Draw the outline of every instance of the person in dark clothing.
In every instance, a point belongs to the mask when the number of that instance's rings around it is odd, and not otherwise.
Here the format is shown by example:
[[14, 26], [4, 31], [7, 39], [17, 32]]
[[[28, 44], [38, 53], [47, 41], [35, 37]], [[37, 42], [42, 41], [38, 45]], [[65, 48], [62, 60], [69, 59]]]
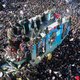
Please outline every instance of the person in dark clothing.
[[7, 62], [3, 59], [5, 58], [2, 58], [1, 54], [0, 56], [0, 67], [6, 63]]
[[16, 36], [17, 34], [17, 29], [14, 25], [13, 27], [13, 32]]
[[0, 3], [0, 11], [2, 11], [4, 9], [1, 2]]
[[18, 49], [21, 41], [19, 40], [15, 41], [14, 45], [15, 43], [15, 48]]
[[46, 20], [46, 15], [44, 13], [41, 18], [42, 22], [44, 23]]
[[40, 20], [41, 19], [37, 18], [36, 23], [38, 30], [40, 29], [40, 24], [41, 26], [40, 21]]
[[9, 73], [9, 75], [11, 79], [12, 80], [16, 80], [16, 76], [15, 78], [12, 73]]
[[25, 20], [23, 23], [25, 31], [25, 34], [28, 34], [29, 32], [29, 21], [30, 20], [26, 19]]
[[75, 75], [77, 73], [77, 69], [75, 65], [73, 64], [71, 67], [72, 75]]
[[34, 28], [34, 21], [32, 20], [31, 24], [31, 28]]

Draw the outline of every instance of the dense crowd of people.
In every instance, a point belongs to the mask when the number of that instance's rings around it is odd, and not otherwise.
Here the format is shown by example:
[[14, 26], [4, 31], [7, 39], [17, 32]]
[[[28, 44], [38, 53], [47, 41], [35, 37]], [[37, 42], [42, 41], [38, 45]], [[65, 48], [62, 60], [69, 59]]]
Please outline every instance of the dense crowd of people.
[[[17, 0], [14, 1], [10, 0], [6, 3], [6, 7], [3, 9], [5, 11], [0, 12], [1, 17], [0, 15], [2, 21], [7, 20], [8, 19], [8, 21], [11, 19], [15, 20], [13, 18], [17, 16], [18, 18], [22, 15], [21, 14], [25, 15], [23, 16], [26, 17], [28, 19], [35, 16], [40, 14], [47, 10], [48, 9], [52, 9], [50, 8], [54, 7], [54, 1], [50, 0], [44, 0], [46, 1], [42, 0], [27, 0], [23, 2], [18, 1], [20, 2], [17, 1]], [[20, 13], [21, 11], [22, 13]], [[15, 2], [16, 1], [18, 2]], [[47, 5], [47, 6], [46, 7], [46, 5]], [[7, 9], [6, 10], [6, 8], [7, 8]], [[3, 17], [3, 15], [4, 15], [4, 16]], [[2, 18], [3, 18], [3, 19], [2, 20]], [[7, 18], [7, 19], [6, 19], [6, 18]]]
[[[46, 57], [38, 64], [36, 66], [28, 65], [23, 66], [22, 69], [17, 72], [17, 74], [10, 73], [5, 75], [1, 78], [0, 79], [3, 80], [34, 80], [80, 80], [75, 78], [80, 77], [80, 46], [80, 27], [79, 15], [77, 14], [75, 14], [75, 9], [73, 9], [72, 22], [73, 22], [72, 25], [74, 27], [70, 32], [69, 34], [65, 39], [59, 47], [52, 52], [52, 58], [51, 60], [47, 60], [47, 57]], [[2, 7], [4, 7], [3, 11], [0, 11], [0, 23], [3, 24], [4, 28], [2, 32], [3, 35], [0, 35], [0, 40], [4, 39], [5, 40], [0, 43], [4, 43], [3, 45], [5, 48], [7, 44], [3, 42], [6, 42], [6, 35], [7, 29], [22, 17], [22, 18], [25, 17], [28, 19], [42, 13], [46, 10], [51, 9], [54, 7], [56, 7], [58, 12], [61, 14], [66, 15], [66, 8], [68, 9], [72, 9], [73, 6], [70, 4], [68, 7], [65, 2], [62, 2], [63, 0], [56, 1], [52, 0], [21, 0], [7, 0], [9, 1], [5, 3], [7, 4]], [[18, 33], [20, 34], [20, 29], [18, 29]], [[24, 38], [24, 37], [25, 36], [21, 37]], [[22, 42], [23, 44], [23, 41]], [[17, 48], [17, 45], [16, 46]]]
[[[75, 30], [74, 29], [75, 33], [71, 32], [70, 33], [69, 35], [63, 42], [53, 53], [53, 59], [52, 57], [51, 61], [48, 61], [44, 59], [38, 66], [37, 68], [38, 70], [38, 78], [41, 80], [41, 79], [46, 80], [76, 80], [75, 77], [76, 76], [80, 76], [79, 70], [80, 66], [79, 63], [80, 65], [79, 61], [80, 63], [80, 48], [79, 50], [80, 44], [80, 38], [79, 40], [80, 36], [79, 38], [80, 34], [79, 36], [80, 32], [80, 28], [78, 28], [77, 31]], [[55, 77], [55, 79], [52, 78]]]
[[[16, 7], [20, 4], [16, 4], [18, 3], [17, 1], [14, 5], [16, 6], [15, 8], [16, 10], [14, 11], [12, 7], [10, 11], [9, 9], [6, 5], [6, 8], [8, 9], [1, 11], [1, 16], [0, 16], [1, 18], [0, 19], [3, 29], [1, 29], [1, 33], [0, 38], [2, 42], [1, 43], [2, 47], [1, 45], [2, 48], [7, 48], [5, 49], [6, 53], [5, 55], [8, 56], [8, 55], [13, 57], [9, 58], [11, 59], [15, 59], [15, 57], [18, 62], [17, 58], [20, 56], [21, 57], [20, 61], [21, 59], [22, 61], [22, 56], [27, 56], [22, 54], [25, 52], [21, 49], [21, 46], [25, 46], [26, 50], [25, 48], [25, 51], [28, 49], [27, 46], [23, 45], [27, 42], [27, 39], [25, 42], [24, 39], [26, 39], [25, 35], [23, 34], [27, 34], [31, 32], [30, 31], [28, 27], [29, 22], [30, 23], [28, 19], [30, 18], [29, 16], [33, 17], [34, 16], [41, 13], [43, 13], [45, 10], [53, 8], [54, 4], [53, 6], [53, 1], [47, 0], [49, 1], [45, 0], [47, 1], [37, 1], [39, 0], [31, 1], [33, 0], [29, 1], [27, 0], [24, 4], [24, 2], [19, 3], [23, 6], [21, 6], [17, 9]], [[63, 12], [67, 11], [65, 10], [67, 6], [64, 6], [64, 8], [61, 8], [59, 10], [59, 6], [62, 5], [63, 7], [64, 3], [63, 6], [61, 1], [60, 5], [54, 7], [57, 7], [57, 11], [56, 12], [60, 13], [62, 9], [65, 11]], [[38, 25], [37, 28], [39, 31], [40, 20], [36, 20], [36, 25]], [[24, 21], [20, 23], [19, 24], [20, 19], [20, 17], [22, 21], [24, 18]], [[17, 53], [21, 53], [21, 55], [16, 55], [16, 53], [19, 54]], [[28, 39], [28, 37], [27, 37], [28, 41], [30, 39], [30, 34]], [[49, 7], [46, 7], [47, 4]], [[35, 10], [39, 10], [39, 12], [37, 11]], [[34, 28], [34, 32], [36, 31]], [[59, 0], [58, 4], [60, 2]], [[30, 9], [29, 10], [29, 11], [26, 10]], [[30, 46], [30, 44], [27, 45]], [[34, 13], [31, 12], [33, 11]], [[41, 20], [43, 21], [42, 18]], [[35, 24], [34, 21], [33, 23]], [[11, 3], [13, 3], [12, 1]], [[43, 10], [42, 8], [43, 6]], [[27, 14], [28, 12], [28, 16]], [[10, 7], [10, 4], [9, 5]]]
[[[20, 19], [20, 17], [26, 17], [28, 19], [32, 17], [36, 17], [34, 16], [39, 15], [42, 13], [47, 10], [49, 10], [56, 7], [58, 12], [63, 14], [64, 13], [65, 15], [64, 11], [65, 13], [64, 9], [65, 11], [67, 6], [64, 4], [66, 3], [61, 1], [63, 0], [58, 1], [54, 0], [26, 0], [22, 2], [20, 0], [19, 2], [16, 0], [5, 0], [8, 2], [5, 2], [4, 6], [3, 4], [4, 9], [0, 12], [0, 23], [5, 23], [6, 25], [7, 26], [6, 22], [7, 23], [9, 21], [13, 24], [16, 22], [14, 21], [19, 21]], [[61, 10], [60, 7], [61, 7], [64, 6]]]
[[5, 76], [6, 80], [14, 80], [18, 79], [22, 80], [20, 79], [25, 80], [79, 80], [80, 78], [76, 79], [76, 78], [80, 76], [80, 27], [76, 28], [75, 30], [71, 30], [69, 34], [65, 39], [59, 47], [52, 52], [52, 59], [50, 60], [49, 61], [47, 57], [46, 57], [38, 64], [35, 66], [30, 65], [28, 66], [25, 65], [18, 73], [13, 75], [12, 73], [9, 74], [4, 76], [3, 79]]

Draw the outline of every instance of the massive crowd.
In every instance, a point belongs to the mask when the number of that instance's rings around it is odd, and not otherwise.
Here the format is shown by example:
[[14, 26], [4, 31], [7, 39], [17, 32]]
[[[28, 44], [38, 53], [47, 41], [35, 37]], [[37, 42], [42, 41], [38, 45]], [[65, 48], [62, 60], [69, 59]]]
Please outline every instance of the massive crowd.
[[[66, 14], [64, 12], [66, 11], [63, 11], [67, 9], [65, 8], [67, 7], [64, 2], [61, 1], [63, 0], [58, 1], [54, 0], [24, 0], [22, 3], [21, 0], [19, 2], [16, 0], [6, 0], [7, 1], [8, 2], [3, 1], [5, 2], [4, 6], [3, 4], [4, 8], [3, 11], [0, 11], [0, 23], [5, 23], [5, 25], [7, 21], [10, 21], [13, 25], [15, 21], [19, 21], [20, 19], [20, 17], [26, 17], [28, 19], [32, 17], [36, 17], [34, 16], [39, 15], [45, 11], [49, 9], [49, 10], [56, 7], [58, 12], [64, 14]], [[61, 9], [59, 8], [63, 6], [63, 5], [66, 7], [64, 7]]]
[[[71, 32], [70, 33], [69, 35], [63, 42], [53, 53], [53, 59], [52, 57], [51, 61], [48, 61], [44, 59], [38, 66], [37, 68], [38, 72], [38, 76], [37, 77], [41, 80], [41, 79], [46, 80], [76, 80], [75, 77], [76, 76], [80, 76], [79, 70], [80, 66], [79, 63], [80, 65], [79, 61], [80, 63], [80, 38], [79, 40], [80, 36], [80, 28], [79, 28], [75, 30], [74, 29], [75, 33]], [[54, 78], [56, 79], [53, 79]]]
[[75, 30], [71, 30], [69, 34], [65, 39], [59, 47], [52, 52], [52, 59], [50, 60], [48, 60], [46, 56], [38, 65], [34, 66], [31, 65], [27, 66], [25, 65], [17, 74], [13, 74], [11, 73], [7, 75], [4, 76], [2, 80], [14, 80], [18, 79], [22, 80], [20, 79], [25, 80], [79, 80], [80, 78], [76, 79], [76, 78], [80, 76], [80, 27], [76, 28]]
[[[4, 11], [0, 12], [0, 16], [2, 21], [6, 20], [9, 19], [7, 20], [14, 19], [12, 18], [17, 16], [19, 18], [21, 14], [23, 14], [25, 18], [26, 17], [28, 19], [35, 16], [40, 14], [47, 10], [47, 9], [51, 9], [54, 5], [54, 1], [50, 0], [44, 0], [46, 1], [42, 0], [27, 0], [23, 2], [20, 2], [19, 0], [19, 3], [17, 0], [13, 1], [15, 0], [9, 0], [7, 3], [5, 9], [4, 7]], [[18, 2], [14, 2], [16, 1], [17, 1]], [[4, 17], [2, 16], [5, 15]], [[21, 11], [22, 13], [20, 13]], [[46, 5], [47, 5], [47, 6], [46, 7]], [[6, 10], [6, 8], [7, 8], [7, 9]], [[3, 19], [2, 20], [2, 18], [3, 18]]]
[[[58, 46], [58, 48], [52, 52], [53, 54], [52, 53], [52, 58], [53, 59], [49, 60], [48, 61], [46, 56], [38, 65], [34, 66], [34, 67], [30, 65], [28, 66], [25, 65], [17, 74], [14, 74], [12, 73], [4, 75], [4, 77], [0, 78], [2, 80], [22, 80], [20, 79], [25, 80], [77, 80], [76, 78], [80, 76], [80, 48], [79, 50], [80, 46], [80, 24], [77, 24], [77, 21], [79, 22], [79, 17], [78, 20], [75, 19], [80, 16], [76, 15], [75, 13], [72, 16], [73, 20], [75, 20], [72, 24], [73, 28], [74, 26], [75, 28], [71, 30], [69, 34], [60, 46]], [[8, 0], [9, 2], [8, 1], [7, 5], [8, 3], [9, 5], [4, 8], [4, 11], [0, 11], [0, 23], [3, 23], [4, 28], [2, 33], [3, 35], [3, 37], [1, 34], [0, 39], [1, 37], [1, 35], [4, 39], [6, 35], [6, 34], [4, 30], [4, 29], [7, 30], [6, 28], [8, 28], [10, 23], [9, 24], [9, 20], [12, 24], [14, 24], [16, 19], [16, 21], [21, 17], [20, 15], [20, 11], [21, 11], [23, 15], [24, 13], [24, 17], [30, 18], [45, 11], [45, 10], [50, 9], [53, 7], [57, 7], [57, 11], [61, 13], [65, 13], [65, 9], [71, 7], [71, 8], [74, 6], [69, 5], [69, 7], [66, 5], [65, 7], [65, 3], [61, 2], [62, 1], [57, 1], [57, 2], [55, 1], [54, 3], [54, 0], [24, 0], [24, 2], [18, 2], [15, 0], [14, 1], [12, 0]], [[17, 3], [14, 4], [13, 2], [15, 2]], [[7, 44], [5, 46], [5, 42], [4, 45], [5, 47]], [[6, 9], [7, 7], [9, 9]], [[10, 4], [9, 4], [10, 3], [8, 2], [12, 3]], [[64, 7], [59, 7], [62, 6]], [[56, 6], [55, 3], [56, 2]], [[76, 16], [75, 18], [75, 14]], [[11, 2], [10, 1], [12, 1], [12, 2]]]
[[[20, 18], [24, 18], [27, 23], [28, 23], [27, 19], [28, 19], [35, 16], [36, 15], [44, 12], [45, 10], [53, 8], [53, 7], [57, 7], [57, 13], [58, 11], [61, 15], [62, 13], [60, 12], [63, 12], [62, 10], [64, 10], [64, 12], [63, 14], [65, 14], [65, 11], [67, 6], [62, 3], [62, 2], [59, 1], [55, 6], [53, 5], [54, 3], [54, 1], [48, 0], [44, 1], [40, 0], [41, 1], [37, 0], [34, 0], [36, 1], [30, 0], [30, 1], [28, 0], [24, 2], [17, 2], [15, 3], [16, 0], [13, 2], [16, 4], [13, 4], [14, 3], [9, 1], [6, 3], [6, 7], [2, 10], [4, 11], [0, 11], [0, 22], [2, 25], [3, 29], [0, 30], [1, 31], [0, 40], [1, 38], [1, 43], [0, 43], [2, 48], [7, 46], [9, 43], [10, 41], [11, 45], [13, 41], [13, 43], [15, 47], [18, 51], [16, 52], [20, 51], [18, 50], [21, 40], [19, 40], [23, 38], [21, 37], [25, 37], [20, 34], [23, 34], [24, 36], [24, 30], [21, 28], [19, 27], [23, 27], [19, 24], [18, 23], [20, 20]], [[16, 35], [21, 36], [18, 38], [16, 38]], [[62, 8], [60, 8], [60, 5], [62, 6], [64, 5], [64, 7]], [[12, 41], [10, 39], [13, 37], [14, 40]], [[8, 50], [11, 48], [8, 46], [7, 50]], [[8, 43], [7, 40], [7, 36], [9, 40], [9, 41]], [[12, 4], [14, 5], [14, 9], [12, 6], [11, 8]], [[26, 25], [24, 21], [22, 24]], [[27, 32], [29, 32], [29, 30], [27, 27]], [[21, 6], [19, 7], [17, 9], [17, 6]], [[60, 4], [59, 6], [58, 3], [60, 3]], [[10, 3], [9, 5], [7, 4]], [[12, 36], [11, 38], [9, 37]], [[8, 53], [10, 52], [5, 52]], [[9, 7], [10, 5], [10, 9]], [[14, 49], [13, 50], [14, 52]]]

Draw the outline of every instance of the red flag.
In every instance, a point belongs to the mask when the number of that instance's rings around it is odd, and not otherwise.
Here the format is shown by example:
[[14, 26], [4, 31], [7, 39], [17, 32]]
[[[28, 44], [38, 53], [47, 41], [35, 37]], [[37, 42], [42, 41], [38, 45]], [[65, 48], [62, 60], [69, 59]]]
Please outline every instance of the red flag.
[[62, 16], [61, 15], [57, 13], [54, 13], [54, 17], [58, 19]]
[[76, 80], [80, 80], [79, 77], [80, 76], [75, 76], [75, 78]]

